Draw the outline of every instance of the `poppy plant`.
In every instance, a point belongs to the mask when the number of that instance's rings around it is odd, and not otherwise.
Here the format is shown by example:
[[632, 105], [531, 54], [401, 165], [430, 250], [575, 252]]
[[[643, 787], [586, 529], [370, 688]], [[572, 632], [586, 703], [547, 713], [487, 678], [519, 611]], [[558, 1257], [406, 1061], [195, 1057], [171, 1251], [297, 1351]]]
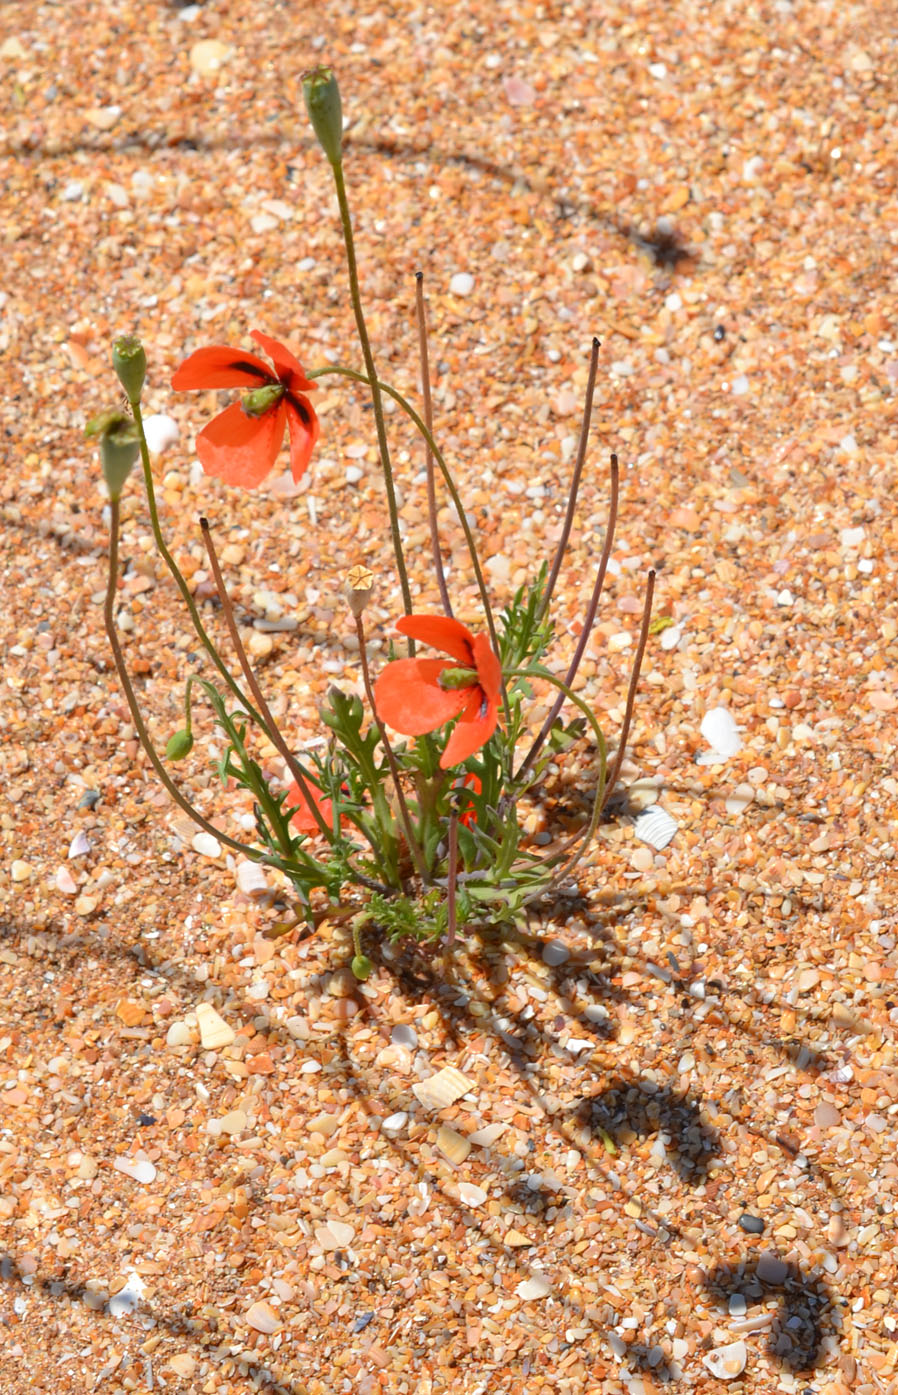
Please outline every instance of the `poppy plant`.
[[218, 345], [198, 349], [180, 365], [171, 382], [176, 391], [244, 387], [252, 389], [215, 418], [200, 432], [195, 445], [204, 470], [227, 484], [252, 488], [258, 486], [271, 470], [283, 442], [285, 429], [289, 429], [291, 469], [294, 481], [298, 481], [306, 469], [319, 434], [319, 421], [306, 394], [317, 386], [306, 378], [302, 365], [284, 345], [255, 329], [250, 335], [273, 360], [274, 370], [257, 355]]
[[485, 635], [474, 636], [462, 623], [450, 617], [422, 615], [402, 617], [396, 627], [402, 634], [450, 654], [451, 660], [409, 658], [393, 661], [382, 671], [374, 685], [375, 702], [381, 719], [404, 735], [421, 736], [459, 718], [439, 762], [444, 770], [469, 758], [487, 742], [497, 727], [501, 684], [501, 666]]

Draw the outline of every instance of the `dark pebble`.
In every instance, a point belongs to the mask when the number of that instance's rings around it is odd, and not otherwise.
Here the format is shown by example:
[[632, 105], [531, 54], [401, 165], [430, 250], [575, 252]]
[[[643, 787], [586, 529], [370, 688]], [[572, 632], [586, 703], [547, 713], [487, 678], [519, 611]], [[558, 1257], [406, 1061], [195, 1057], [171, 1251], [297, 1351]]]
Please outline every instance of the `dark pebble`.
[[154, 1125], [157, 1121], [156, 1117], [150, 1114], [142, 1113], [138, 1116], [138, 1126], [146, 1127]]
[[374, 1312], [367, 1312], [359, 1315], [354, 1319], [352, 1328], [353, 1334], [361, 1333], [369, 1324], [374, 1319]]
[[739, 1224], [742, 1229], [748, 1233], [753, 1234], [763, 1234], [765, 1227], [764, 1220], [746, 1213], [739, 1218]]
[[94, 809], [101, 799], [101, 792], [96, 790], [86, 790], [79, 803], [78, 808]]

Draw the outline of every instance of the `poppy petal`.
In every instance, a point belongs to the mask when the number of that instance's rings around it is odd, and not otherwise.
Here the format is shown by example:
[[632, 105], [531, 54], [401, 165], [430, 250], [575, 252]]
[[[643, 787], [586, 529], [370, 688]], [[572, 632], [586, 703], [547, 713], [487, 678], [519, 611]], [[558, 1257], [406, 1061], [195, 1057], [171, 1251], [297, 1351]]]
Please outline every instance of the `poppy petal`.
[[446, 769], [461, 763], [474, 754], [489, 740], [498, 723], [498, 706], [496, 702], [487, 700], [479, 687], [469, 691], [470, 697], [449, 739], [440, 761], [440, 768]]
[[257, 330], [252, 330], [251, 336], [271, 358], [276, 368], [278, 379], [294, 392], [303, 392], [314, 390], [317, 385], [306, 378], [302, 365], [285, 345]]
[[404, 635], [437, 648], [451, 656], [467, 667], [475, 667], [474, 648], [474, 637], [469, 629], [456, 619], [443, 616], [413, 615], [402, 617], [397, 623], [397, 629]]
[[290, 438], [290, 450], [291, 470], [294, 481], [298, 482], [307, 468], [315, 445], [319, 437], [320, 428], [317, 416], [308, 400], [303, 396], [290, 395], [284, 399]]
[[475, 637], [473, 641], [473, 654], [480, 684], [490, 701], [498, 698], [501, 690], [501, 681], [502, 673], [500, 661], [491, 647], [489, 638], [482, 634]]
[[211, 421], [198, 436], [196, 444], [197, 453], [206, 472], [219, 478], [226, 484], [251, 488], [257, 487], [271, 470], [283, 440], [286, 416], [283, 398], [275, 407], [257, 417], [248, 415], [239, 403], [235, 403]]
[[[320, 829], [308, 802], [303, 794], [297, 781], [294, 781], [287, 790], [286, 807], [298, 806], [290, 819], [290, 824], [299, 832], [314, 834], [320, 833]], [[333, 828], [333, 801], [320, 796], [312, 782], [308, 782], [309, 791], [316, 807], [324, 820], [329, 826]]]
[[374, 690], [376, 708], [381, 719], [402, 734], [417, 736], [434, 730], [459, 715], [468, 704], [470, 689], [444, 690], [438, 686], [439, 675], [447, 666], [443, 660], [400, 659], [389, 663], [375, 681]]
[[176, 390], [188, 390], [226, 388], [245, 386], [256, 387], [276, 381], [269, 365], [255, 355], [225, 346], [209, 346], [195, 351], [179, 367], [173, 376], [171, 385]]

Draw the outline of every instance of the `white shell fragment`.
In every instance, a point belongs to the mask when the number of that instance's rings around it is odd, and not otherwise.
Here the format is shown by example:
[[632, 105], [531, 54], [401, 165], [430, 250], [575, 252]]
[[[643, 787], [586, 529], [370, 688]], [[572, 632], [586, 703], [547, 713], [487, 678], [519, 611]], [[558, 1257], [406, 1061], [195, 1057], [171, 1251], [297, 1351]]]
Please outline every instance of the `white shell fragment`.
[[456, 1166], [465, 1160], [470, 1152], [471, 1146], [469, 1140], [449, 1126], [444, 1125], [438, 1130], [436, 1140], [437, 1146], [450, 1163]]
[[705, 714], [701, 724], [701, 734], [712, 749], [708, 752], [699, 753], [697, 763], [701, 765], [712, 764], [721, 764], [738, 754], [742, 747], [743, 743], [733, 716], [727, 708], [718, 707], [710, 710]]
[[525, 1300], [534, 1300], [546, 1298], [552, 1293], [551, 1284], [545, 1276], [538, 1273], [518, 1284], [515, 1291], [518, 1296]]
[[471, 1183], [461, 1182], [458, 1186], [458, 1193], [459, 1199], [464, 1205], [474, 1207], [483, 1205], [488, 1199], [488, 1192], [483, 1188]]
[[657, 804], [653, 804], [644, 809], [635, 820], [634, 829], [637, 838], [657, 850], [662, 850], [671, 842], [678, 829], [678, 824], [667, 811]]
[[176, 420], [164, 414], [152, 414], [144, 419], [144, 426], [149, 452], [154, 455], [158, 455], [176, 443], [179, 437], [179, 430]]
[[209, 1003], [201, 1002], [196, 1006], [196, 1017], [200, 1032], [201, 1045], [205, 1049], [216, 1049], [230, 1045], [235, 1041], [236, 1033], [232, 1029]]
[[447, 1107], [473, 1088], [473, 1083], [454, 1067], [449, 1066], [444, 1068], [426, 1080], [412, 1085], [412, 1090], [421, 1104], [426, 1108], [439, 1110]]
[[79, 831], [71, 841], [68, 852], [68, 859], [72, 860], [85, 855], [91, 851], [92, 844], [83, 831]]
[[702, 1357], [703, 1363], [716, 1378], [722, 1380], [731, 1380], [742, 1374], [745, 1368], [747, 1357], [747, 1349], [745, 1343], [741, 1340], [719, 1347]]
[[157, 1171], [153, 1163], [147, 1159], [138, 1159], [116, 1158], [113, 1163], [114, 1169], [142, 1184], [148, 1184], [156, 1178]]
[[748, 783], [741, 783], [734, 789], [732, 794], [725, 800], [725, 808], [728, 815], [734, 816], [740, 814], [753, 802], [755, 795], [754, 787]]
[[217, 838], [205, 831], [200, 831], [194, 835], [191, 841], [192, 848], [201, 855], [213, 859], [220, 857], [222, 852], [222, 847]]
[[270, 1305], [263, 1301], [259, 1301], [251, 1305], [245, 1315], [245, 1321], [250, 1328], [261, 1333], [270, 1335], [280, 1330], [282, 1324], [276, 1312]]

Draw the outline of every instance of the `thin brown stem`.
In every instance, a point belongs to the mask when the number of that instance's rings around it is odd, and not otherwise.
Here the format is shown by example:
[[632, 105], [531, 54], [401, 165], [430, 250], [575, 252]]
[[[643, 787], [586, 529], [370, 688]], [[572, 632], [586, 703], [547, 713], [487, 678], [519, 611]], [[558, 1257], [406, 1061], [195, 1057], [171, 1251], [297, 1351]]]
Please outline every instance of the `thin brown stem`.
[[566, 550], [573, 524], [578, 494], [587, 452], [600, 344], [599, 338], [593, 338], [585, 403], [577, 456], [570, 488], [565, 520], [541, 603], [538, 618], [542, 619], [547, 612], [555, 587]]
[[[438, 531], [435, 483], [434, 457], [429, 442], [425, 436], [425, 465], [427, 481], [428, 513], [434, 569], [445, 614], [451, 618], [453, 614], [445, 578]], [[422, 392], [424, 409], [423, 417], [429, 434], [433, 434], [433, 414], [425, 308], [423, 288], [423, 272], [417, 271], [416, 276], [416, 315], [417, 319]]]
[[334, 833], [321, 813], [310, 789], [307, 776], [292, 754], [279, 730], [249, 662], [238, 629], [219, 563], [208, 520], [201, 517], [200, 524], [204, 543], [210, 563], [226, 623], [240, 666], [261, 715], [265, 732], [286, 763], [301, 792], [302, 796], [320, 831], [332, 843]]
[[367, 656], [365, 629], [362, 614], [355, 617], [363, 682], [367, 699], [385, 751], [396, 793], [404, 833], [418, 874], [425, 885], [430, 882], [423, 853], [415, 837], [405, 795], [401, 785], [398, 764], [376, 707]]
[[[619, 468], [617, 455], [611, 454], [611, 494], [605, 540], [591, 597], [579, 639], [564, 682], [566, 689], [571, 687], [589, 640], [595, 619], [613, 544], [618, 507], [619, 489]], [[518, 779], [529, 769], [541, 750], [560, 712], [566, 698], [565, 692], [560, 691], [538, 734], [514, 778]]]
[[624, 718], [621, 731], [618, 750], [606, 782], [603, 801], [604, 806], [619, 776], [625, 753], [626, 744], [633, 713], [639, 677], [649, 634], [656, 573], [653, 567], [648, 573], [646, 594], [639, 641], [631, 675]]

